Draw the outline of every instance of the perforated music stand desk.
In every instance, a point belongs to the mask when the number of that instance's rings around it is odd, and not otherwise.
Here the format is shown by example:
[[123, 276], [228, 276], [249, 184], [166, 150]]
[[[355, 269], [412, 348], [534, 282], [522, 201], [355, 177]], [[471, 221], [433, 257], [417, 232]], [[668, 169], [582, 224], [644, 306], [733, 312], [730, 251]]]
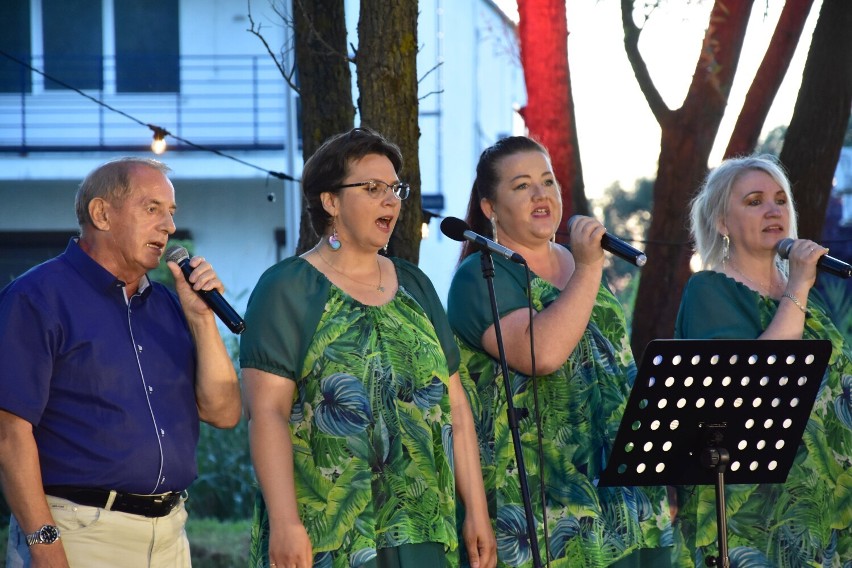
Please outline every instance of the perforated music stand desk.
[[608, 463], [599, 480], [599, 486], [715, 485], [719, 542], [719, 566], [728, 566], [724, 493], [724, 484], [784, 483], [796, 454], [829, 359], [831, 344], [826, 340], [654, 340], [648, 344], [626, 406]]

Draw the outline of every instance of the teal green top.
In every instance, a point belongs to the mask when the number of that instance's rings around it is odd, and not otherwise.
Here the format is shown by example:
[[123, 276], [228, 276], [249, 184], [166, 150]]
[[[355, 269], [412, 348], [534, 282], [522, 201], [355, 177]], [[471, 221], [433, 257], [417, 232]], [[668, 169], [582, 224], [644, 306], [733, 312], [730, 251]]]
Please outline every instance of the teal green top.
[[[606, 567], [640, 549], [671, 545], [672, 532], [665, 488], [596, 487], [596, 481], [606, 465], [636, 370], [629, 344], [623, 310], [609, 290], [601, 284], [588, 326], [574, 351], [558, 371], [537, 378], [544, 460], [543, 467], [537, 458], [537, 432], [531, 378], [512, 370], [513, 402], [520, 415], [520, 432], [542, 559], [546, 558], [539, 487], [542, 474], [546, 485], [547, 521], [552, 566]], [[526, 538], [526, 523], [506, 409], [506, 397], [499, 362], [484, 351], [480, 340], [485, 330], [493, 324], [488, 291], [480, 270], [480, 254], [470, 255], [459, 267], [450, 289], [448, 305], [449, 320], [459, 340], [462, 356], [460, 374], [473, 410], [480, 447], [485, 484], [497, 540], [500, 566], [532, 566], [531, 551]], [[514, 310], [527, 308], [525, 268], [495, 255], [494, 285], [501, 318]], [[545, 280], [533, 274], [531, 289], [533, 308], [539, 312], [555, 301], [561, 291]]]
[[[250, 298], [245, 318], [247, 328], [241, 338], [241, 367], [266, 371], [297, 382], [289, 426], [294, 454], [294, 476], [299, 514], [313, 545], [315, 566], [359, 566], [375, 558], [377, 549], [429, 542], [441, 543], [447, 551], [456, 549], [454, 480], [452, 472], [452, 432], [448, 390], [449, 378], [458, 368], [459, 354], [438, 296], [424, 274], [412, 264], [393, 258], [400, 287], [392, 300], [381, 306], [364, 305], [342, 291], [305, 260], [294, 256], [265, 271]], [[269, 516], [259, 493], [252, 532], [251, 567], [265, 566], [268, 561]]]
[[[852, 561], [852, 354], [833, 323], [816, 291], [809, 294], [803, 339], [829, 339], [832, 344], [832, 353], [797, 457], [785, 484], [742, 484], [726, 486], [726, 495], [729, 554], [732, 566], [771, 566], [781, 568], [812, 566], [849, 566]], [[760, 294], [721, 273], [705, 271], [691, 276], [683, 295], [676, 324], [675, 337], [689, 339], [755, 339], [769, 326], [778, 308], [778, 301]], [[716, 553], [715, 495], [713, 486], [679, 488], [680, 511], [678, 524], [685, 548], [681, 556], [681, 566], [704, 566], [704, 556]]]

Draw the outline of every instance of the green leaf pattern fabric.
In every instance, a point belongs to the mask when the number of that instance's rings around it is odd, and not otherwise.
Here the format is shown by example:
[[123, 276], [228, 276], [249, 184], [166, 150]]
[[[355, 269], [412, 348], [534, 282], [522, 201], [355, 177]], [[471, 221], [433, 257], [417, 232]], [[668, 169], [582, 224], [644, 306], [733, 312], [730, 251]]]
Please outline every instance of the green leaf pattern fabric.
[[[356, 568], [376, 559], [376, 549], [427, 542], [442, 543], [447, 551], [456, 549], [454, 480], [451, 466], [452, 442], [448, 389], [449, 375], [446, 357], [432, 324], [417, 300], [402, 288], [392, 301], [382, 306], [365, 306], [331, 285], [325, 308], [304, 360], [291, 415], [290, 430], [294, 448], [294, 473], [299, 515], [313, 544], [314, 566]], [[258, 568], [268, 564], [269, 521], [265, 504], [259, 494], [255, 508], [250, 565]]]
[[[726, 492], [729, 555], [732, 568], [799, 568], [803, 567], [852, 568], [852, 352], [822, 307], [818, 296], [812, 293], [808, 303], [809, 315], [806, 320], [802, 339], [829, 339], [832, 345], [832, 353], [796, 458], [785, 484], [727, 485]], [[679, 487], [679, 566], [691, 568], [704, 566], [704, 557], [717, 553], [715, 495], [713, 486]], [[762, 296], [731, 279], [717, 273], [700, 273], [694, 276], [696, 286], [711, 285], [719, 294], [737, 298], [740, 306], [750, 306], [745, 311], [709, 297], [703, 288], [700, 294], [685, 294], [681, 309], [685, 321], [691, 316], [703, 319], [703, 314], [711, 310], [724, 320], [726, 311], [735, 311], [728, 320], [749, 316], [763, 330], [770, 324], [778, 308], [777, 300]], [[713, 331], [708, 329], [702, 335], [712, 337]], [[690, 337], [683, 331], [681, 337], [697, 339], [703, 337]]]
[[[544, 456], [543, 465], [538, 459], [533, 390], [530, 376], [512, 371], [513, 402], [520, 415], [520, 433], [542, 559], [546, 559], [539, 484], [543, 474], [546, 486], [548, 534], [553, 567], [602, 568], [643, 547], [671, 546], [672, 532], [665, 488], [597, 488], [595, 482], [606, 465], [636, 370], [627, 335], [623, 310], [609, 290], [601, 284], [590, 321], [577, 347], [563, 366], [555, 373], [537, 378]], [[499, 362], [458, 338], [462, 354], [461, 379], [472, 406], [480, 448], [486, 490], [498, 544], [499, 566], [530, 567], [532, 562], [512, 440], [508, 425], [506, 398]], [[534, 277], [531, 290], [534, 308], [539, 312], [556, 300], [560, 291], [545, 280]]]

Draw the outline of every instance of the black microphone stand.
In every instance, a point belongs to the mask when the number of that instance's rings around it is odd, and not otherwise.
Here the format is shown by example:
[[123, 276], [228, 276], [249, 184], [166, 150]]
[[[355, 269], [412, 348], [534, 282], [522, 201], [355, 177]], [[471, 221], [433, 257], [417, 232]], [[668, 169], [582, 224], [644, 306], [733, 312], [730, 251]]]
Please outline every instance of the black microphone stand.
[[[527, 536], [532, 554], [534, 568], [541, 568], [542, 564], [538, 544], [532, 507], [519, 431], [519, 424], [513, 401], [513, 391], [511, 386], [499, 318], [499, 314], [493, 280], [494, 276], [494, 265], [490, 251], [483, 247], [481, 249], [481, 269], [488, 288], [503, 379], [506, 396], [509, 427], [512, 437], [519, 478], [520, 489], [523, 501], [527, 528]], [[546, 506], [543, 502], [542, 506]]]

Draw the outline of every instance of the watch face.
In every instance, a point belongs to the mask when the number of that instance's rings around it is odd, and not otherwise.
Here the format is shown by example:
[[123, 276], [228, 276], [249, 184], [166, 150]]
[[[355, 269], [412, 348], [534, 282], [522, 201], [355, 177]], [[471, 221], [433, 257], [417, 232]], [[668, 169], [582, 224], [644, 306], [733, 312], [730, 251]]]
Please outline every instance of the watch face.
[[51, 544], [55, 542], [59, 537], [59, 532], [56, 526], [49, 525], [44, 525], [39, 531], [39, 539], [41, 543], [47, 544]]

